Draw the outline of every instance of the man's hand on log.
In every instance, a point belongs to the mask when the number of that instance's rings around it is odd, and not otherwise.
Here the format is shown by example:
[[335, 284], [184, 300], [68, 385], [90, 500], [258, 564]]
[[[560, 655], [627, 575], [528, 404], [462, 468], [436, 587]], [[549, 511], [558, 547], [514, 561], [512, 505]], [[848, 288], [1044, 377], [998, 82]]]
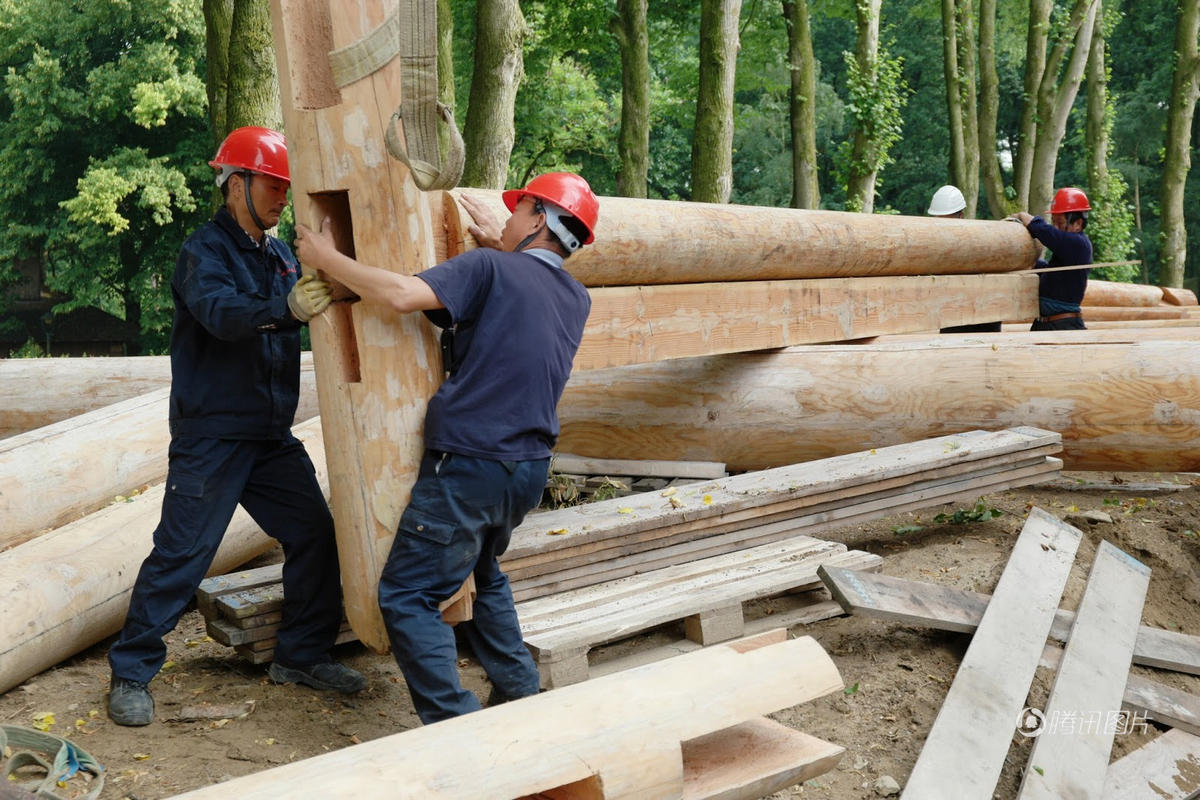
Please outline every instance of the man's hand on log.
[[325, 216], [318, 231], [314, 231], [299, 223], [295, 225], [296, 235], [295, 240], [296, 254], [301, 262], [315, 270], [321, 270], [326, 268], [331, 256], [337, 252], [334, 243], [331, 219]]
[[482, 246], [501, 250], [501, 225], [489, 207], [482, 202], [467, 194], [462, 194], [459, 200], [475, 222], [468, 226], [468, 231], [477, 241]]

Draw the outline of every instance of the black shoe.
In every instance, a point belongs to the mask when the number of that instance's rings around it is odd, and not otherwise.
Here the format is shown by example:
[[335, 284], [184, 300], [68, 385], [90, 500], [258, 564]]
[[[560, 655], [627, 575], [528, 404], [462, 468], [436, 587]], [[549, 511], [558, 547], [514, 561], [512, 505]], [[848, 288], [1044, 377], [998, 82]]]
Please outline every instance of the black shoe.
[[154, 700], [145, 683], [121, 678], [113, 676], [110, 683], [108, 714], [114, 723], [124, 726], [144, 726], [150, 724], [154, 717]]
[[522, 699], [522, 697], [517, 697], [509, 696], [493, 685], [489, 693], [485, 707], [491, 707], [510, 702], [515, 700]]
[[334, 662], [319, 663], [303, 667], [289, 667], [273, 661], [268, 671], [269, 678], [276, 683], [298, 683], [322, 690], [332, 690], [347, 694], [357, 693], [366, 687], [367, 683], [365, 676], [355, 670]]

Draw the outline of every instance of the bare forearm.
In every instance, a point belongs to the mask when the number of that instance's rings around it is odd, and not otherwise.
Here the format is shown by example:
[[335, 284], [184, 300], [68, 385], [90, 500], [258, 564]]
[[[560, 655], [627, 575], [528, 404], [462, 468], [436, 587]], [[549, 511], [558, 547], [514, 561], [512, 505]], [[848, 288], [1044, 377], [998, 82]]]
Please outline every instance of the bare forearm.
[[358, 262], [337, 251], [327, 255], [319, 266], [328, 276], [344, 285], [364, 300], [385, 305], [400, 313], [443, 307], [432, 290], [423, 280], [412, 276], [399, 274]]

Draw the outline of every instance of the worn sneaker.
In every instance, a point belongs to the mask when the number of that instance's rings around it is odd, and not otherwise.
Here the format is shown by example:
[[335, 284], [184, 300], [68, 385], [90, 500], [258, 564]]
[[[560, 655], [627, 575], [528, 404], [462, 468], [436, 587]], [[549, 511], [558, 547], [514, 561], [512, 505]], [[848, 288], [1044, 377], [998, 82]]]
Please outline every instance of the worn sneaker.
[[110, 682], [108, 713], [114, 723], [124, 726], [144, 726], [150, 724], [154, 717], [154, 700], [145, 683], [121, 678], [113, 676]]
[[347, 694], [357, 693], [366, 687], [367, 679], [357, 671], [338, 663], [330, 662], [319, 663], [303, 667], [289, 667], [273, 661], [268, 671], [269, 678], [276, 683], [298, 683], [322, 690], [332, 690]]

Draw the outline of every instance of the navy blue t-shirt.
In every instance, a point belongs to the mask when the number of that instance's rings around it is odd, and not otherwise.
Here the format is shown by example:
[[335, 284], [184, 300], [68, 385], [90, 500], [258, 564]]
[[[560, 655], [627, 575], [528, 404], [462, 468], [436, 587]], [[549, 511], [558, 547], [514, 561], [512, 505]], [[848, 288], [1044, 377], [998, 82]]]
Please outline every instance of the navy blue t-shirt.
[[439, 327], [456, 326], [453, 357], [454, 371], [430, 400], [425, 420], [426, 448], [490, 459], [519, 461], [548, 458], [559, 432], [556, 408], [569, 375], [591, 305], [587, 290], [561, 266], [561, 256], [543, 249], [513, 253], [479, 247], [418, 274], [433, 290], [446, 309], [426, 313]]
[[[1034, 217], [1027, 227], [1032, 236], [1052, 251], [1052, 256], [1048, 264], [1040, 260], [1035, 268], [1083, 265], [1092, 263], [1092, 244], [1085, 234], [1059, 230], [1040, 217]], [[1077, 305], [1082, 301], [1086, 288], [1090, 269], [1082, 269], [1047, 273], [1039, 275], [1039, 297]]]

